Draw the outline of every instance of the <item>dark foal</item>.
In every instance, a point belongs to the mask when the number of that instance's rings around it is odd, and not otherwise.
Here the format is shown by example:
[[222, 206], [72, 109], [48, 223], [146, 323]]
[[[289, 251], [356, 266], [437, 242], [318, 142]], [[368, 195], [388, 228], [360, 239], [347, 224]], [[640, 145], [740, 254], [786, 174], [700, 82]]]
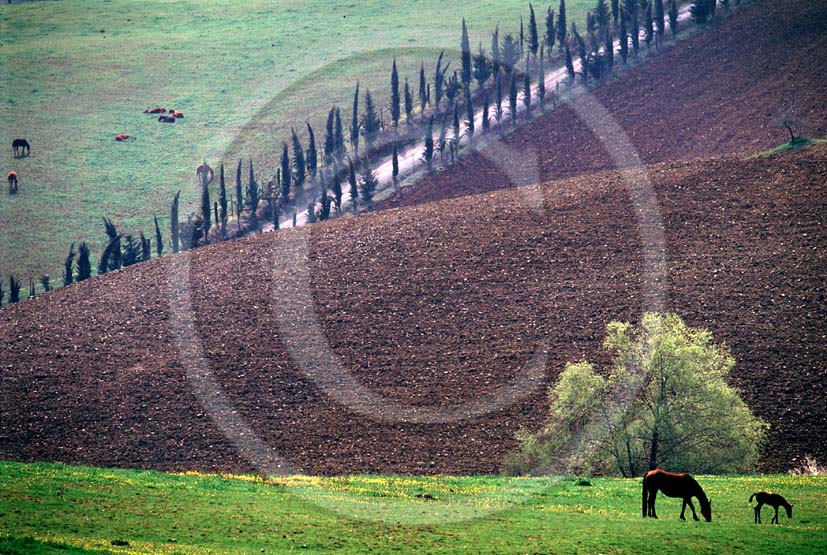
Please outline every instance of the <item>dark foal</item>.
[[14, 157], [20, 157], [27, 156], [30, 152], [30, 146], [27, 140], [22, 138], [14, 139], [12, 144]]
[[780, 505], [784, 507], [788, 518], [792, 518], [792, 505], [788, 503], [784, 497], [778, 494], [763, 492], [755, 492], [749, 499], [750, 504], [754, 499], [758, 502], [754, 509], [754, 523], [761, 523], [760, 512], [764, 504], [774, 507], [775, 513], [771, 523], [778, 524], [779, 509]]
[[700, 510], [706, 521], [712, 522], [711, 504], [703, 490], [696, 480], [688, 474], [680, 474], [668, 472], [660, 469], [656, 469], [647, 472], [643, 477], [642, 508], [643, 517], [657, 518], [655, 510], [655, 502], [658, 491], [669, 497], [679, 498], [683, 500], [680, 519], [685, 521], [685, 510], [688, 505], [691, 510], [695, 521], [699, 520], [692, 503], [691, 498], [696, 497], [700, 505]]

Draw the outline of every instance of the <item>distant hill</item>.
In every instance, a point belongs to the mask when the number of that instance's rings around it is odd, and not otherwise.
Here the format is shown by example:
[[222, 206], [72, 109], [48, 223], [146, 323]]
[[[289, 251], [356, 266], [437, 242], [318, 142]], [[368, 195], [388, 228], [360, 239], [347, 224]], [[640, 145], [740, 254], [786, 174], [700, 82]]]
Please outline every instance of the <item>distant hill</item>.
[[[519, 426], [540, 427], [546, 411], [545, 390], [569, 360], [607, 358], [600, 346], [607, 321], [638, 318], [642, 310], [643, 261], [638, 221], [619, 175], [610, 171], [543, 185], [386, 211], [232, 241], [130, 267], [0, 310], [0, 458], [170, 469], [251, 469], [228, 436], [247, 448], [250, 430], [298, 469], [314, 473], [495, 473]], [[733, 380], [754, 410], [772, 424], [763, 470], [785, 470], [807, 453], [826, 461], [827, 409], [827, 344], [824, 340], [826, 263], [823, 224], [827, 215], [827, 149], [820, 147], [747, 161], [739, 157], [660, 164], [648, 168], [664, 226], [668, 277], [663, 284], [664, 308], [679, 311], [691, 326], [707, 326], [719, 341], [728, 342], [738, 363]], [[547, 365], [539, 364], [543, 384], [515, 392], [518, 400], [489, 414], [442, 424], [393, 421], [394, 403], [426, 412], [476, 400], [495, 405], [488, 395], [523, 374], [547, 350]], [[328, 371], [307, 377], [326, 341], [348, 375], [375, 397], [360, 405], [340, 403], [344, 378]], [[200, 337], [202, 353], [218, 389], [212, 389], [197, 361], [199, 354], [183, 337]], [[280, 265], [292, 261], [307, 245], [306, 274]], [[250, 429], [226, 431], [239, 416]], [[306, 315], [293, 299], [312, 298]], [[315, 316], [325, 341], [312, 336]], [[192, 326], [184, 316], [180, 306], [192, 308]], [[532, 209], [526, 195], [541, 199]]]

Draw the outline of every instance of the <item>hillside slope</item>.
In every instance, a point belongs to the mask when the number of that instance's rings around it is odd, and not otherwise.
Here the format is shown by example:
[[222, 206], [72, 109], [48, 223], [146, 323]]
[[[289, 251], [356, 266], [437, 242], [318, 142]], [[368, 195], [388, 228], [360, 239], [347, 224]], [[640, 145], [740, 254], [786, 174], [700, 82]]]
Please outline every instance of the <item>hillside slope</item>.
[[[240, 416], [253, 434], [304, 472], [494, 473], [520, 425], [540, 426], [545, 412], [545, 390], [567, 362], [584, 358], [606, 362], [601, 343], [607, 321], [638, 318], [642, 310], [643, 256], [638, 223], [620, 176], [612, 171], [527, 189], [508, 190], [377, 213], [242, 239], [152, 261], [0, 309], [0, 458], [172, 469], [251, 469], [228, 438], [225, 417]], [[738, 363], [733, 380], [756, 412], [772, 423], [763, 469], [784, 470], [808, 453], [827, 461], [827, 397], [827, 343], [824, 336], [827, 241], [823, 232], [827, 210], [827, 150], [823, 147], [747, 161], [736, 157], [648, 167], [663, 219], [668, 276], [664, 286], [664, 308], [676, 310], [692, 325], [706, 327], [731, 346]], [[515, 392], [518, 398], [491, 413], [447, 423], [400, 422], [393, 419], [394, 406], [423, 411], [473, 400], [496, 405], [488, 395], [513, 378], [524, 377], [537, 355], [543, 384]], [[311, 373], [325, 340], [348, 375], [377, 397], [360, 404], [340, 404], [346, 380], [328, 369]], [[202, 368], [187, 369], [199, 357], [186, 338], [197, 337], [218, 389], [210, 389]], [[294, 261], [305, 245], [308, 250], [306, 273], [278, 265], [283, 260]], [[188, 327], [180, 306], [192, 306], [195, 323]], [[311, 336], [315, 317], [325, 339]], [[292, 301], [308, 294], [309, 306]]]
[[[766, 150], [788, 139], [785, 129], [774, 126], [773, 120], [790, 103], [798, 102], [798, 115], [806, 123], [805, 136], [827, 137], [827, 22], [827, 3], [796, 0], [780, 2], [756, 0], [722, 21], [654, 57], [613, 81], [596, 88], [591, 95], [623, 130], [643, 164]], [[565, 106], [528, 123], [502, 141], [507, 148], [524, 156], [519, 168], [504, 171], [497, 148], [470, 155], [438, 175], [421, 180], [402, 196], [386, 200], [382, 207], [400, 206], [591, 173], [616, 167], [605, 150], [600, 123], [596, 134], [572, 107]]]

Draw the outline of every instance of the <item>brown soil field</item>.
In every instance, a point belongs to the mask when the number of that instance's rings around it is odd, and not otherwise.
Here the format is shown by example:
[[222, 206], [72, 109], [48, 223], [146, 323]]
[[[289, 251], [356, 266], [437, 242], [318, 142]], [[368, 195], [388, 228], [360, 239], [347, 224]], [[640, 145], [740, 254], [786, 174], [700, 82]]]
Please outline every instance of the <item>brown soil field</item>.
[[[624, 181], [616, 171], [382, 212], [241, 239], [161, 258], [0, 309], [0, 458], [166, 469], [250, 470], [253, 465], [238, 447], [254, 435], [298, 470], [313, 473], [495, 473], [519, 426], [540, 427], [546, 408], [545, 391], [567, 362], [585, 358], [606, 363], [601, 344], [606, 323], [615, 319], [636, 320], [650, 304], [642, 293], [653, 276], [644, 268], [644, 239], [655, 227], [639, 222]], [[662, 308], [676, 310], [693, 326], [705, 326], [731, 347], [738, 364], [732, 379], [754, 411], [772, 424], [762, 470], [787, 470], [808, 453], [827, 461], [827, 342], [825, 336], [827, 148], [823, 146], [751, 161], [736, 157], [655, 165], [647, 168], [662, 220], [667, 274], [661, 282]], [[432, 410], [477, 402], [475, 415], [446, 422], [427, 422]], [[514, 397], [495, 397], [500, 386], [528, 376], [536, 358], [540, 381], [509, 390]], [[343, 375], [320, 363], [327, 352], [345, 369]], [[341, 399], [352, 389], [351, 379], [365, 391], [361, 399]], [[240, 418], [248, 428], [227, 423], [227, 418]], [[183, 305], [195, 315], [189, 327]], [[399, 420], [400, 407], [410, 418]]]
[[[712, 27], [685, 40], [590, 93], [592, 99], [601, 104], [626, 135], [643, 164], [762, 151], [789, 140], [785, 130], [774, 125], [773, 120], [789, 103], [798, 101], [798, 114], [805, 123], [804, 136], [827, 138], [827, 3], [798, 0], [779, 2], [757, 0]], [[572, 107], [564, 106], [527, 123], [501, 141], [505, 147], [524, 156], [519, 165], [506, 172], [497, 161], [503, 157], [495, 148], [471, 154], [439, 174], [419, 181], [401, 197], [386, 199], [380, 207], [402, 206], [591, 173], [615, 167], [605, 148], [612, 145], [612, 137], [604, 137], [599, 121], [596, 134]]]

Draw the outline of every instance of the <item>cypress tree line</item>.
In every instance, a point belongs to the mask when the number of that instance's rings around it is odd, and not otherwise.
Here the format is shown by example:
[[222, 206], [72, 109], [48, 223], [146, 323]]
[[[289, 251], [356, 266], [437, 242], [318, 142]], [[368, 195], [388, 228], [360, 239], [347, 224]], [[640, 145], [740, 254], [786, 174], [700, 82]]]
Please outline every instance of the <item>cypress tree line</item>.
[[217, 201], [213, 201], [213, 221], [215, 222], [214, 226], [218, 226], [220, 225], [219, 212], [218, 203]]
[[433, 131], [433, 114], [429, 120], [426, 129], [424, 139], [424, 148], [423, 157], [429, 169], [429, 173], [433, 173], [433, 160], [434, 154]]
[[556, 36], [554, 24], [554, 11], [548, 6], [545, 23], [546, 27], [545, 45], [550, 57], [552, 54]]
[[380, 129], [380, 123], [376, 112], [369, 88], [365, 94], [365, 112], [361, 124], [365, 136], [366, 150], [366, 155], [370, 155], [374, 147], [376, 137]]
[[391, 75], [391, 93], [390, 108], [393, 125], [396, 131], [398, 127], [400, 116], [400, 107], [401, 101], [399, 87], [399, 80], [396, 61], [394, 56]]
[[159, 258], [163, 255], [164, 245], [162, 236], [157, 218], [157, 215], [154, 215], [155, 238], [156, 242], [156, 253]]
[[512, 122], [515, 122], [517, 117], [517, 93], [516, 72], [512, 72], [511, 75], [509, 91], [509, 103], [510, 115]]
[[670, 0], [669, 5], [669, 9], [668, 13], [670, 28], [673, 37], [676, 36], [678, 28], [678, 10], [676, 0]]
[[9, 278], [9, 304], [14, 304], [20, 301], [19, 294], [21, 286], [20, 282], [10, 275]]
[[351, 146], [354, 152], [354, 156], [358, 157], [360, 129], [358, 109], [359, 89], [359, 82], [357, 81], [356, 87], [353, 100], [352, 117], [352, 122], [350, 130], [350, 138]]
[[179, 220], [179, 203], [180, 189], [174, 196], [170, 212], [170, 231], [173, 250], [174, 254], [179, 252], [180, 245], [179, 241], [180, 241], [179, 235], [180, 231]]
[[293, 177], [295, 196], [297, 200], [301, 197], [304, 191], [304, 186], [306, 175], [306, 163], [303, 148], [293, 128], [291, 126], [291, 136], [293, 155]]
[[[532, 58], [536, 59], [539, 47], [539, 38], [535, 13], [533, 6], [530, 2], [529, 5], [530, 10], [529, 19], [529, 25], [528, 48]], [[528, 70], [528, 64], [525, 69]]]
[[423, 117], [426, 107], [427, 96], [426, 89], [426, 80], [425, 75], [424, 62], [421, 62], [419, 78], [419, 92], [420, 112]]
[[80, 282], [90, 278], [91, 275], [90, 251], [86, 242], [81, 242], [79, 246], [78, 253], [77, 270], [78, 272], [76, 281]]
[[278, 205], [279, 191], [275, 188], [271, 191], [270, 202], [272, 209], [271, 216], [274, 230], [278, 230], [280, 226], [279, 225], [279, 209]]
[[309, 122], [305, 122], [308, 130], [308, 146], [306, 154], [306, 165], [311, 177], [311, 181], [315, 181], [316, 179], [318, 167], [316, 143], [315, 140], [315, 135]]
[[461, 84], [456, 71], [454, 71], [452, 77], [447, 83], [445, 90], [445, 95], [449, 103], [453, 103], [457, 97], [460, 90], [463, 86]]
[[572, 32], [577, 45], [581, 64], [581, 74], [584, 86], [587, 86], [588, 82], [588, 76], [590, 65], [587, 50], [584, 41], [573, 25]]
[[409, 84], [407, 77], [406, 76], [404, 87], [404, 102], [406, 118], [406, 124], [410, 125], [412, 117], [413, 103], [413, 99]]
[[461, 77], [464, 88], [470, 88], [471, 78], [472, 74], [471, 61], [471, 53], [466, 24], [464, 17], [462, 20], [461, 56]]
[[[219, 178], [219, 220], [221, 228], [221, 232], [222, 236], [226, 237], [226, 230], [228, 218], [228, 204], [223, 161], [220, 165]], [[160, 234], [156, 234], [156, 244], [160, 242]], [[161, 257], [161, 252], [159, 252], [157, 256]], [[163, 249], [163, 245], [161, 244], [160, 248]], [[156, 230], [157, 228], [157, 221], [156, 223]]]
[[445, 153], [447, 146], [447, 141], [448, 121], [450, 114], [446, 112], [442, 117], [440, 123], [439, 142], [435, 145], [435, 149], [438, 148], [441, 158], [444, 159]]
[[558, 9], [557, 34], [559, 52], [562, 53], [567, 43], [566, 39], [567, 31], [567, 24], [565, 0], [560, 0], [559, 11]]
[[75, 243], [73, 242], [70, 246], [69, 252], [64, 262], [63, 282], [65, 286], [72, 284], [74, 279], [73, 270], [73, 264], [76, 253], [75, 254], [74, 247]]
[[285, 203], [288, 202], [291, 185], [291, 173], [289, 151], [287, 143], [283, 143], [281, 162], [281, 181], [282, 191], [281, 193]]
[[236, 183], [235, 187], [236, 199], [236, 208], [237, 228], [240, 233], [241, 229], [241, 216], [244, 203], [242, 188], [242, 159], [240, 158], [238, 162], [236, 174]]

